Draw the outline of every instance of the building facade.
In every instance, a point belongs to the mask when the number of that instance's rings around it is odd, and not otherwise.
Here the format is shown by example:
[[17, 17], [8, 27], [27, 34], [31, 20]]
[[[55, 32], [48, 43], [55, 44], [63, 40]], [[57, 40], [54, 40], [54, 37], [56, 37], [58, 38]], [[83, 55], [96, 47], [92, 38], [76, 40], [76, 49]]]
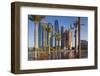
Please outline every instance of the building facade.
[[61, 49], [65, 48], [64, 47], [64, 28], [65, 27], [61, 26]]

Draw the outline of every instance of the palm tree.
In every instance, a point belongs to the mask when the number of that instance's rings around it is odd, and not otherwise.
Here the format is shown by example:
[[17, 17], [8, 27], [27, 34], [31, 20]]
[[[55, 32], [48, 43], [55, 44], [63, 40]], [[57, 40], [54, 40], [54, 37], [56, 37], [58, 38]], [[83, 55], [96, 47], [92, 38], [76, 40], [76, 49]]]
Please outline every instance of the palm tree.
[[37, 44], [38, 42], [37, 38], [38, 40], [38, 34], [37, 36], [38, 32], [38, 24], [41, 19], [45, 17], [43, 16], [33, 15], [29, 15], [29, 20], [33, 21], [34, 23], [34, 48], [35, 54], [35, 58], [37, 58], [37, 53], [36, 49], [38, 46]]
[[81, 46], [80, 33], [80, 29], [81, 25], [85, 25], [84, 24], [80, 24], [80, 17], [78, 17], [78, 19], [74, 24], [74, 28], [71, 29], [75, 29], [75, 50], [78, 54], [79, 59], [81, 56]]
[[[55, 35], [54, 35], [57, 41], [56, 40], [56, 45], [58, 41], [58, 47], [60, 50], [60, 43], [59, 45], [61, 37], [61, 36], [59, 32], [55, 32]], [[57, 49], [57, 44], [56, 46], [56, 51]]]
[[58, 50], [60, 50], [60, 46], [61, 34], [59, 32], [57, 36], [58, 46]]
[[78, 36], [79, 38], [78, 45], [79, 43], [78, 48], [79, 52], [78, 53], [80, 59], [81, 57], [81, 46], [80, 33], [80, 17], [78, 17]]
[[54, 36], [56, 40], [56, 52], [57, 50], [57, 38], [58, 34], [59, 33], [55, 32]]
[[43, 48], [45, 51], [46, 47], [46, 35], [47, 23], [43, 22], [41, 22], [43, 29]]
[[[56, 48], [56, 58], [61, 58], [60, 51], [60, 43], [59, 45], [61, 38], [61, 34], [59, 32], [55, 32], [54, 36], [56, 40], [56, 45], [57, 43]], [[57, 48], [58, 46], [58, 50], [57, 52]]]
[[51, 25], [53, 24], [49, 23], [48, 24], [48, 25], [46, 29], [48, 33], [49, 37], [48, 39], [49, 49], [49, 55], [51, 53], [50, 48], [50, 43], [51, 33], [53, 30], [52, 26]]
[[37, 42], [36, 43], [37, 39], [36, 36], [39, 36], [35, 34], [37, 34], [38, 26], [38, 25], [41, 19], [42, 20], [45, 16], [32, 15], [29, 15], [29, 20], [30, 20], [34, 22], [34, 48], [36, 48]]

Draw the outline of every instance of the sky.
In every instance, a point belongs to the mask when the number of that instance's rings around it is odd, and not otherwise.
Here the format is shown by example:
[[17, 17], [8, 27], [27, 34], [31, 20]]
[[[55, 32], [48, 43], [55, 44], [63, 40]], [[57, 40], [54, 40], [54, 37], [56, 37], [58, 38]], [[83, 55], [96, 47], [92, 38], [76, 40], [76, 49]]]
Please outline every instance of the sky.
[[[68, 29], [69, 27], [70, 29], [70, 25], [74, 25], [73, 24], [77, 19], [79, 17], [67, 16], [45, 16], [45, 18], [44, 18], [47, 23], [52, 23], [53, 26], [56, 19], [57, 21], [58, 19], [59, 27], [60, 28], [61, 26], [65, 26], [63, 27]], [[80, 24], [85, 24], [81, 26], [81, 32], [80, 30], [81, 36], [81, 40], [87, 40], [88, 42], [88, 18], [86, 17], [80, 17]], [[34, 45], [34, 21], [31, 21], [29, 18], [28, 20], [28, 45], [29, 47], [33, 47]], [[72, 30], [72, 45], [74, 46], [75, 43], [74, 38], [74, 30]]]

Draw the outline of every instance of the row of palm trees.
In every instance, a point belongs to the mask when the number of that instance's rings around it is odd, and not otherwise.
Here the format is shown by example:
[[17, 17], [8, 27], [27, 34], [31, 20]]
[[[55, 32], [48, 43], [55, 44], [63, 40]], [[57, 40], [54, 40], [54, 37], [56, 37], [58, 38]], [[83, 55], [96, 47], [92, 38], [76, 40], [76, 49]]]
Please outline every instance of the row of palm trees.
[[[44, 33], [43, 36], [44, 34], [43, 38], [44, 36], [43, 44], [44, 48], [43, 46], [44, 50], [46, 47], [46, 35], [45, 37], [46, 33], [47, 30], [48, 34], [48, 41], [49, 51], [49, 55], [51, 53], [50, 48], [51, 50], [50, 43], [50, 39], [53, 37], [55, 37], [56, 41], [56, 45], [58, 41], [58, 50], [60, 50], [60, 43], [59, 45], [61, 37], [61, 36], [59, 32], [55, 32], [54, 35], [50, 35], [52, 34], [50, 33], [54, 31], [52, 26], [54, 26], [50, 23], [46, 24], [48, 23], [43, 23], [42, 21], [41, 25], [42, 23]], [[56, 52], [57, 50], [57, 44], [56, 46]]]

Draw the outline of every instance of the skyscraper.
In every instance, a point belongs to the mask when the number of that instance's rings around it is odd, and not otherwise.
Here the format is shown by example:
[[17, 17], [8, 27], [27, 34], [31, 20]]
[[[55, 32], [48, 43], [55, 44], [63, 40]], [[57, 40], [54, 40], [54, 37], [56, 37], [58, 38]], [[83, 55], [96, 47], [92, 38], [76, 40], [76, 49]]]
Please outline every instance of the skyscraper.
[[[48, 41], [49, 35], [47, 31], [46, 32], [46, 37], [47, 41], [46, 42], [48, 48]], [[48, 27], [48, 26], [47, 25], [47, 27]]]
[[72, 33], [70, 29], [68, 31], [68, 49], [71, 50], [72, 48]]
[[[59, 33], [59, 25], [58, 20], [55, 20], [55, 32]], [[55, 48], [57, 46], [56, 41], [56, 37], [55, 40]]]
[[61, 48], [64, 48], [64, 28], [65, 27], [61, 26]]
[[[52, 48], [53, 46], [53, 30], [51, 33], [50, 45]], [[51, 27], [53, 28], [53, 24]]]
[[64, 41], [64, 49], [68, 49], [68, 32], [67, 28], [64, 32], [64, 37], [63, 35]]
[[59, 32], [59, 25], [58, 20], [55, 20], [55, 31], [58, 32]]
[[43, 29], [41, 23], [39, 21], [38, 33], [38, 44], [39, 48], [42, 48], [42, 42], [43, 44], [42, 40], [43, 36], [42, 38], [43, 34], [42, 36]]

